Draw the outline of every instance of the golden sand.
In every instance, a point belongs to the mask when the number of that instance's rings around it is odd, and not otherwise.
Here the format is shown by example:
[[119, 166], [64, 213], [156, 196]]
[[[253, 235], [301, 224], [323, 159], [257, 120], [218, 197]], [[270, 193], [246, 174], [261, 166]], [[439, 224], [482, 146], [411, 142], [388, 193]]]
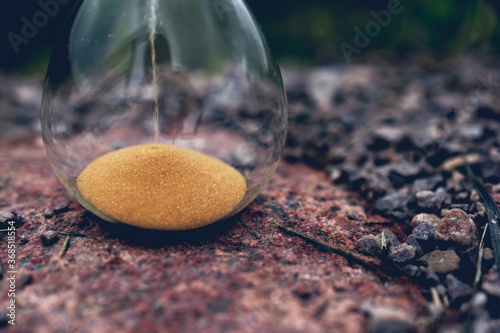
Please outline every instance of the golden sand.
[[229, 165], [215, 158], [193, 151], [173, 146], [158, 144], [148, 144], [128, 147], [104, 155], [91, 162], [79, 175], [77, 181], [78, 188], [85, 199], [104, 214], [117, 221], [144, 228], [163, 230], [185, 230], [204, 226], [213, 223], [228, 214], [240, 203], [246, 192], [246, 181], [242, 174]]

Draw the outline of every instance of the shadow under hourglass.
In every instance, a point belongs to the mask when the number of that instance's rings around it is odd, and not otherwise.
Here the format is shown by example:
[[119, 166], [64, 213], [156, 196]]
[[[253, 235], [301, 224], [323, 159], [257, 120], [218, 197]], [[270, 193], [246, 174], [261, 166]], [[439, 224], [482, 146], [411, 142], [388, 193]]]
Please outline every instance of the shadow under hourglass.
[[190, 230], [180, 231], [163, 231], [144, 229], [124, 224], [118, 224], [110, 223], [88, 212], [89, 218], [96, 222], [102, 230], [106, 232], [105, 237], [109, 239], [115, 239], [130, 245], [141, 246], [149, 248], [159, 248], [170, 245], [177, 245], [183, 243], [196, 243], [216, 240], [217, 238], [226, 234], [232, 229], [236, 228], [239, 224], [240, 218], [244, 212], [241, 212], [236, 215], [229, 218], [204, 227]]

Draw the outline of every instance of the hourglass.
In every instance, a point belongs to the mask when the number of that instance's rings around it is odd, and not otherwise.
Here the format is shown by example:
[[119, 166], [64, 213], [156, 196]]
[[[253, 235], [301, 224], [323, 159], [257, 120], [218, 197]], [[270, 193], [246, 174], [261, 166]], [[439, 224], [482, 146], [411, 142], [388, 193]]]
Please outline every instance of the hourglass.
[[99, 1], [85, 0], [72, 15], [60, 41], [55, 47], [46, 77], [42, 107], [42, 133], [48, 156], [56, 175], [73, 196], [85, 207], [106, 221], [159, 230], [183, 230], [201, 227], [232, 216], [248, 205], [259, 193], [275, 171], [284, 146], [287, 120], [286, 99], [279, 69], [253, 17], [242, 0], [117, 0]]

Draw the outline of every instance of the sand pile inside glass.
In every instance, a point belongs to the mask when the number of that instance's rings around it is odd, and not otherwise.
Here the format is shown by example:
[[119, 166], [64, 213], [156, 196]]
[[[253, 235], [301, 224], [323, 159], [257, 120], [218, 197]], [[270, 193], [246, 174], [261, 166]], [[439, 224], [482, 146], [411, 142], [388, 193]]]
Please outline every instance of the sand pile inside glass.
[[201, 227], [212, 223], [222, 218], [232, 211], [240, 202], [246, 193], [246, 181], [239, 171], [218, 159], [193, 151], [173, 146], [158, 144], [144, 144], [125, 148], [103, 155], [92, 162], [78, 175], [77, 186], [81, 193], [89, 203], [114, 220], [143, 228], [163, 230], [185, 230]]

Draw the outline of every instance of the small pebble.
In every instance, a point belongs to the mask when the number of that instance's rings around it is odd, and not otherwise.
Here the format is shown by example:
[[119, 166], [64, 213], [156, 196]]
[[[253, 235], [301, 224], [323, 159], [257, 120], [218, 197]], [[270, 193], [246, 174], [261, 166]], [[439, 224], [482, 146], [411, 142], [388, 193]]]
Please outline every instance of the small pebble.
[[434, 250], [435, 246], [435, 241], [434, 236], [437, 224], [432, 222], [425, 222], [420, 224], [412, 231], [411, 235], [418, 243], [422, 249], [422, 250], [426, 252]]
[[454, 250], [449, 250], [445, 251], [435, 250], [429, 254], [428, 261], [427, 259], [428, 268], [434, 272], [443, 274], [448, 273], [459, 270], [461, 261], [460, 259]]
[[386, 177], [380, 174], [374, 174], [368, 179], [367, 184], [368, 188], [367, 193], [367, 197], [371, 200], [379, 198], [383, 196], [387, 193], [391, 191], [392, 189], [390, 182], [388, 181]]
[[440, 283], [440, 279], [439, 277], [435, 271], [431, 269], [426, 269], [426, 279], [425, 281], [428, 286], [435, 286], [439, 284]]
[[336, 168], [335, 168], [330, 171], [330, 180], [335, 183], [341, 180], [343, 176], [345, 176], [341, 170]]
[[466, 126], [462, 126], [459, 130], [458, 133], [461, 138], [468, 140], [476, 140], [480, 139], [483, 135], [484, 131], [484, 129], [483, 125], [479, 124], [467, 124]]
[[480, 238], [475, 224], [463, 210], [457, 209], [452, 209], [450, 213], [445, 216], [439, 223], [436, 228], [434, 236], [437, 241], [452, 242], [462, 246], [469, 247], [475, 246]]
[[483, 203], [479, 202], [476, 202], [475, 205], [476, 205], [477, 215], [480, 216], [484, 216], [486, 213], [486, 209]]
[[448, 274], [445, 281], [448, 289], [448, 293], [450, 301], [455, 302], [460, 300], [463, 301], [469, 298], [472, 293], [472, 288], [465, 283], [459, 280], [452, 274]]
[[468, 202], [470, 197], [470, 193], [466, 191], [462, 191], [462, 192], [455, 193], [453, 197], [455, 202], [459, 202], [461, 203]]
[[444, 183], [443, 177], [438, 174], [433, 176], [419, 179], [415, 180], [412, 186], [412, 192], [415, 193], [426, 190], [433, 190], [439, 185]]
[[362, 237], [356, 242], [356, 247], [360, 252], [365, 253], [372, 255], [380, 251], [381, 247], [381, 243], [379, 238], [377, 236], [371, 235], [367, 235]]
[[45, 208], [43, 213], [45, 217], [50, 218], [54, 216], [54, 212], [51, 208], [47, 207], [48, 208]]
[[500, 184], [496, 184], [491, 187], [491, 191], [494, 193], [500, 193]]
[[407, 210], [412, 198], [407, 194], [401, 194], [396, 192], [392, 192], [384, 196], [376, 201], [375, 206], [376, 210], [377, 210], [384, 214], [399, 220], [404, 220], [408, 218], [413, 215], [411, 211]]
[[19, 235], [19, 242], [22, 246], [23, 245], [29, 242], [29, 237], [25, 235], [21, 235], [20, 237]]
[[410, 224], [412, 228], [415, 228], [422, 223], [438, 224], [441, 219], [436, 215], [432, 214], [425, 213], [421, 213], [414, 216]]
[[436, 192], [427, 190], [421, 191], [416, 193], [417, 205], [422, 209], [434, 212], [439, 211], [442, 205], [446, 200], [448, 196], [444, 188], [439, 188]]
[[500, 298], [500, 276], [498, 272], [494, 272], [488, 274], [484, 276], [482, 286], [481, 286], [484, 291], [488, 294]]
[[0, 225], [3, 229], [3, 225], [7, 225], [7, 222], [11, 221], [15, 221], [16, 219], [15, 215], [11, 212], [0, 210]]
[[472, 298], [471, 301], [471, 305], [470, 303], [471, 309], [475, 312], [479, 312], [483, 310], [487, 302], [487, 297], [486, 293], [482, 292], [476, 292]]
[[407, 162], [401, 162], [397, 164], [396, 165], [396, 166], [392, 168], [392, 170], [389, 176], [390, 178], [392, 172], [392, 177], [397, 178], [400, 182], [404, 183], [408, 183], [412, 181], [413, 181], [414, 177], [418, 176], [421, 172], [422, 168], [418, 165]]
[[439, 294], [440, 295], [443, 297], [444, 296], [447, 294], [447, 288], [442, 284], [440, 283], [435, 287]]
[[461, 173], [457, 171], [453, 171], [452, 173], [452, 177], [451, 178], [447, 180], [446, 186], [446, 190], [451, 193], [461, 191], [463, 188], [463, 183], [465, 179], [465, 176]]
[[481, 199], [479, 194], [475, 188], [472, 192], [471, 190], [470, 196], [470, 200], [474, 202], [479, 202]]
[[419, 266], [410, 264], [408, 264], [404, 266], [403, 269], [408, 276], [415, 276], [419, 270]]
[[40, 235], [40, 238], [44, 246], [49, 246], [55, 243], [59, 238], [59, 233], [56, 231], [51, 230], [46, 232], [45, 232]]
[[494, 260], [494, 254], [492, 249], [490, 248], [484, 248], [483, 251], [483, 259], [487, 261], [491, 261]]
[[407, 262], [415, 258], [416, 252], [416, 248], [407, 244], [399, 244], [401, 245], [391, 247], [388, 256], [388, 258], [395, 262], [401, 263], [403, 262]]
[[374, 130], [373, 135], [373, 137], [377, 140], [382, 140], [392, 144], [396, 144], [400, 142], [404, 137], [406, 135], [406, 131], [402, 128], [401, 127], [389, 126], [381, 126]]

